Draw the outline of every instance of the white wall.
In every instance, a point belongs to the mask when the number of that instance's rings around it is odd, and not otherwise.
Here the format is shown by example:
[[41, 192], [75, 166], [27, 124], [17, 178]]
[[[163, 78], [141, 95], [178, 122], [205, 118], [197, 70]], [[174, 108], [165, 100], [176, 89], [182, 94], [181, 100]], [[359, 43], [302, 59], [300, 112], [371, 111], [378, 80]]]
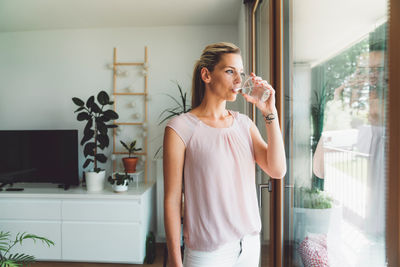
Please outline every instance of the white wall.
[[[151, 99], [149, 103], [149, 179], [155, 179], [154, 164], [151, 160], [155, 152], [162, 143], [163, 126], [158, 126], [160, 112], [172, 105], [172, 101], [163, 92], [177, 96], [177, 87], [172, 81], [176, 80], [190, 93], [192, 69], [195, 61], [206, 44], [221, 41], [237, 43], [238, 39], [237, 26], [179, 26], [175, 27], [156, 27], [93, 29], [18, 32], [0, 33], [0, 129], [79, 129], [81, 139], [84, 123], [76, 121], [75, 107], [70, 98], [77, 96], [84, 100], [102, 90], [112, 93], [112, 71], [106, 68], [106, 64], [111, 63], [113, 59], [113, 47], [118, 47], [118, 61], [144, 61], [144, 45], [149, 47], [149, 93]], [[80, 147], [80, 173], [82, 173], [81, 166], [84, 160]], [[111, 168], [111, 161], [107, 161], [107, 167]]]

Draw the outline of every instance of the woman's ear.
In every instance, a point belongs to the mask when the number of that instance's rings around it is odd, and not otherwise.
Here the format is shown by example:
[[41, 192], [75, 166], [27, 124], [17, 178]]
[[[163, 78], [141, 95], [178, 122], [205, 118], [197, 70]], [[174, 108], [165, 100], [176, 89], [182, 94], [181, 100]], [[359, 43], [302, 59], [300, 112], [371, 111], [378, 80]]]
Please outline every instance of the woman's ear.
[[211, 78], [209, 70], [205, 67], [204, 66], [201, 70], [201, 78], [204, 82], [204, 83], [208, 84], [206, 83], [210, 83], [211, 79]]

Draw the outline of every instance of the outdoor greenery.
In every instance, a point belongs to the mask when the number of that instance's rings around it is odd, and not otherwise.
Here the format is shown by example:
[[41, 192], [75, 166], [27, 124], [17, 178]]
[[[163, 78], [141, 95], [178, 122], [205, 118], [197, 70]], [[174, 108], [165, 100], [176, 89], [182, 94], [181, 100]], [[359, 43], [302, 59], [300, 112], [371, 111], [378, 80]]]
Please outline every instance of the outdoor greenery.
[[296, 192], [295, 196], [296, 196], [295, 206], [300, 208], [319, 209], [325, 209], [332, 208], [333, 204], [333, 199], [330, 197], [326, 195], [326, 193], [320, 190], [315, 188], [312, 189], [308, 188], [302, 187], [297, 189], [296, 188]]
[[[314, 67], [311, 74], [312, 81], [311, 117], [312, 125], [311, 148], [313, 155], [324, 130], [329, 130], [344, 129], [350, 126], [353, 120], [359, 123], [366, 122], [369, 97], [368, 94], [371, 89], [368, 78], [369, 73], [361, 66], [363, 61], [367, 60], [367, 54], [370, 50], [383, 49], [377, 45], [382, 45], [382, 41], [379, 42], [377, 36], [381, 35], [386, 25], [383, 25], [364, 39], [353, 45], [336, 56]], [[324, 181], [313, 174], [312, 181], [313, 188], [324, 190]]]
[[105, 106], [112, 105], [113, 103], [105, 91], [100, 91], [97, 96], [97, 100], [99, 104], [95, 103], [95, 96], [90, 96], [86, 102], [86, 103], [77, 97], [73, 97], [72, 100], [79, 108], [74, 112], [80, 112], [77, 116], [77, 121], [87, 121], [84, 130], [84, 135], [80, 143], [84, 148], [84, 156], [87, 158], [82, 167], [86, 168], [90, 163], [94, 162], [94, 171], [98, 172], [102, 169], [98, 168], [97, 161], [104, 163], [107, 161], [107, 157], [103, 153], [99, 153], [98, 149], [104, 150], [103, 149], [109, 146], [109, 138], [107, 134], [109, 128], [115, 128], [119, 126], [112, 124], [106, 124], [106, 123], [119, 118], [118, 114], [114, 111], [110, 109], [104, 110]]
[[129, 154], [129, 158], [131, 158], [131, 154], [138, 151], [142, 150], [142, 148], [136, 148], [136, 145], [137, 141], [135, 140], [133, 140], [128, 146], [125, 142], [121, 141], [120, 142], [123, 146], [128, 152]]
[[36, 243], [37, 240], [41, 241], [41, 242], [49, 247], [54, 244], [54, 242], [43, 237], [31, 234], [25, 233], [18, 233], [14, 239], [11, 238], [11, 232], [6, 232], [0, 231], [0, 267], [14, 267], [26, 265], [35, 261], [35, 256], [27, 255], [23, 253], [19, 253], [11, 254], [10, 252], [13, 247], [18, 244], [22, 244], [25, 240], [32, 240]]

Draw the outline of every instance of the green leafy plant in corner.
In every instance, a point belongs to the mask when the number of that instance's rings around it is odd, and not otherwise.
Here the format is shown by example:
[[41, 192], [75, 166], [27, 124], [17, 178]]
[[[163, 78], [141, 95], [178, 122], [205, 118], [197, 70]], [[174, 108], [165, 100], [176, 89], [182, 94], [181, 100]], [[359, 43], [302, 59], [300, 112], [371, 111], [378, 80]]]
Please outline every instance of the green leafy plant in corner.
[[[187, 92], [183, 93], [182, 87], [180, 86], [178, 82], [176, 82], [176, 84], [178, 88], [180, 96], [179, 100], [172, 96], [168, 94], [165, 94], [169, 97], [176, 103], [176, 106], [166, 109], [161, 113], [159, 117], [161, 120], [159, 123], [159, 125], [171, 118], [190, 111], [191, 109], [190, 105], [188, 104], [187, 103]], [[161, 117], [165, 116], [163, 119]]]
[[113, 177], [111, 176], [108, 177], [108, 182], [112, 185], [116, 184], [117, 185], [123, 185], [127, 179], [128, 183], [134, 179], [129, 175], [127, 173], [123, 174], [121, 174], [117, 173], [116, 175], [115, 173], [115, 178], [111, 178]]
[[98, 149], [102, 150], [109, 146], [109, 138], [107, 134], [109, 128], [115, 128], [119, 126], [107, 123], [112, 120], [117, 120], [119, 117], [117, 113], [110, 109], [104, 110], [105, 107], [113, 104], [108, 95], [105, 91], [100, 91], [97, 96], [97, 100], [99, 104], [95, 103], [95, 96], [90, 96], [86, 102], [86, 103], [77, 97], [73, 97], [72, 100], [79, 108], [74, 112], [79, 112], [77, 116], [77, 121], [86, 121], [86, 125], [84, 129], [84, 135], [80, 143], [84, 148], [84, 156], [87, 158], [82, 167], [86, 168], [90, 163], [94, 163], [94, 171], [99, 172], [102, 170], [97, 166], [97, 161], [104, 163], [107, 161], [107, 157], [102, 153], [100, 153]]
[[313, 209], [327, 209], [332, 208], [333, 204], [333, 199], [330, 197], [324, 192], [318, 189], [314, 188], [313, 189], [301, 187], [301, 188], [296, 189], [295, 194], [295, 205], [296, 207]]
[[[176, 82], [177, 87], [179, 91], [179, 97], [178, 99], [173, 96], [169, 95], [171, 94], [165, 94], [174, 101], [176, 105], [170, 108], [168, 108], [162, 111], [159, 117], [160, 120], [159, 125], [160, 125], [164, 122], [174, 117], [179, 115], [190, 111], [191, 110], [191, 106], [187, 103], [188, 100], [186, 91], [184, 94], [182, 88], [178, 82]], [[161, 151], [162, 147], [161, 145], [156, 152], [154, 156], [155, 159], [160, 151]]]
[[45, 244], [49, 247], [54, 244], [54, 242], [44, 237], [26, 233], [18, 233], [13, 241], [10, 232], [6, 232], [0, 231], [0, 267], [14, 267], [26, 265], [35, 262], [34, 256], [28, 255], [21, 253], [10, 254], [11, 249], [17, 244], [21, 244], [22, 246], [23, 241], [28, 240], [33, 240], [36, 244], [36, 241], [40, 241]]
[[138, 141], [134, 140], [128, 145], [124, 142], [120, 140], [120, 142], [124, 148], [128, 151], [129, 155], [129, 158], [131, 158], [131, 154], [132, 154], [138, 151], [142, 150], [142, 148], [136, 148], [136, 144], [137, 142]]

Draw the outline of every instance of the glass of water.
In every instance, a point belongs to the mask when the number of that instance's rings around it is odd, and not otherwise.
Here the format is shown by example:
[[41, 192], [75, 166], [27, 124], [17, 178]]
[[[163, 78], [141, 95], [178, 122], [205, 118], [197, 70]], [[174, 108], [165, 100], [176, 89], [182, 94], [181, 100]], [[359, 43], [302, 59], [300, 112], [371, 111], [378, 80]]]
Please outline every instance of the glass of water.
[[233, 89], [237, 92], [238, 92], [249, 95], [249, 96], [257, 101], [265, 102], [269, 97], [270, 96], [270, 92], [268, 88], [266, 88], [261, 84], [255, 84], [253, 81], [253, 77], [249, 75], [245, 74], [243, 75], [242, 76], [242, 81], [240, 87]]

